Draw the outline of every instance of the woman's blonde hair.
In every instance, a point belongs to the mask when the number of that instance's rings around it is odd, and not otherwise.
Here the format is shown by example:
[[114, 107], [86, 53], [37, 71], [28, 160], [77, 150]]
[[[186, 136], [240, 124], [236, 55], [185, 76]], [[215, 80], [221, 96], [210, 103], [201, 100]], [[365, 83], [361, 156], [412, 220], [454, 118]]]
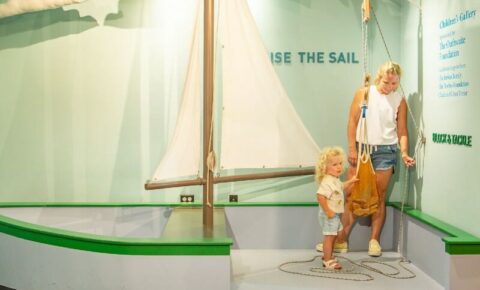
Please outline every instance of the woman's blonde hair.
[[335, 147], [327, 147], [321, 150], [319, 158], [316, 165], [315, 172], [315, 178], [317, 183], [320, 184], [323, 178], [326, 174], [326, 169], [328, 161], [331, 157], [337, 156], [341, 156], [342, 160], [345, 160], [345, 156], [344, 152], [342, 148], [337, 146], [333, 146]]
[[381, 65], [377, 72], [377, 74], [375, 80], [375, 84], [378, 85], [383, 77], [384, 76], [388, 74], [394, 74], [398, 76], [400, 79], [402, 72], [402, 70], [399, 64], [395, 62], [391, 61], [388, 61]]

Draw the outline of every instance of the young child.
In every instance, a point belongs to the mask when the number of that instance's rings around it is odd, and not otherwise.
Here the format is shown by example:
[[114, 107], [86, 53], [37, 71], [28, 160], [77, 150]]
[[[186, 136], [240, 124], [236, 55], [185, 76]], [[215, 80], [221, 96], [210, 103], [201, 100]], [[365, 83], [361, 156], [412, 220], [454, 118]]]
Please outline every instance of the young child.
[[333, 256], [333, 247], [338, 233], [343, 228], [339, 217], [344, 210], [344, 196], [343, 189], [350, 186], [358, 180], [355, 176], [351, 179], [342, 183], [339, 178], [344, 170], [343, 164], [345, 157], [344, 151], [339, 147], [327, 147], [322, 150], [316, 167], [316, 180], [319, 185], [317, 193], [317, 198], [320, 207], [319, 214], [319, 221], [324, 235], [323, 248], [324, 255], [323, 258], [323, 265], [326, 269], [339, 270], [343, 267]]

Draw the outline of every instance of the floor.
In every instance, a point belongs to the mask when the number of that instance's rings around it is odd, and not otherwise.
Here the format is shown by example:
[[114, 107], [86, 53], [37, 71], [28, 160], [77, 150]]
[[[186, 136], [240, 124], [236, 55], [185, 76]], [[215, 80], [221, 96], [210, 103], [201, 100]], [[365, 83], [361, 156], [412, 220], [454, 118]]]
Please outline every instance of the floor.
[[[321, 258], [318, 253], [313, 250], [232, 250], [231, 254], [233, 275], [232, 290], [278, 290], [282, 289], [297, 290], [315, 289], [320, 290], [356, 290], [361, 289], [382, 290], [386, 289], [393, 290], [401, 290], [405, 289], [414, 290], [445, 290], [442, 286], [412, 264], [401, 263], [405, 268], [399, 266], [400, 257], [397, 253], [391, 252], [383, 253], [382, 257], [373, 259], [364, 252], [357, 252], [342, 254], [338, 257], [344, 268], [341, 273], [334, 273], [323, 270], [321, 266]], [[388, 277], [380, 273], [391, 273], [393, 277]], [[282, 269], [293, 273], [282, 272], [279, 268], [283, 263]], [[297, 262], [299, 261], [308, 261], [304, 262], [283, 264], [289, 262]], [[367, 263], [373, 260], [381, 263]], [[365, 268], [371, 266], [374, 270]], [[364, 266], [360, 266], [362, 261]]]

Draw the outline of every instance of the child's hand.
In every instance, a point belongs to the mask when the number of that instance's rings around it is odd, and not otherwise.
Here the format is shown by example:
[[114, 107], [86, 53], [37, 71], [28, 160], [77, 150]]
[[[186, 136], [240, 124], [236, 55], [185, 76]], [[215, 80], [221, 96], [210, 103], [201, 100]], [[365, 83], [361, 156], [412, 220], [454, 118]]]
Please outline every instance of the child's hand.
[[335, 212], [331, 211], [333, 210], [329, 210], [325, 212], [327, 213], [326, 214], [329, 219], [333, 218], [335, 216]]
[[357, 176], [353, 176], [350, 180], [347, 181], [349, 184], [352, 183], [359, 181], [359, 178]]
[[357, 176], [353, 176], [352, 178], [345, 182], [344, 181], [344, 185], [349, 185], [358, 181], [359, 181], [359, 180]]
[[352, 178], [347, 181], [343, 182], [343, 186], [345, 189], [349, 189], [352, 185], [354, 183], [359, 181], [360, 180], [356, 177], [358, 176], [353, 176]]

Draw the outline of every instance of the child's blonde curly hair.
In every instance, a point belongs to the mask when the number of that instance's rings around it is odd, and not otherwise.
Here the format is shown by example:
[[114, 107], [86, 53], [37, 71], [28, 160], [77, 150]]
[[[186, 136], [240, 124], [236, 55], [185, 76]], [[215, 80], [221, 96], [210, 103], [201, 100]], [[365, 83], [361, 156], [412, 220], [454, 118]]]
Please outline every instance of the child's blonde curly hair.
[[315, 172], [315, 179], [318, 184], [320, 184], [323, 178], [326, 174], [326, 168], [329, 158], [336, 156], [341, 156], [342, 160], [345, 160], [345, 154], [342, 148], [337, 146], [333, 146], [335, 147], [327, 147], [321, 150], [319, 158], [316, 165]]

